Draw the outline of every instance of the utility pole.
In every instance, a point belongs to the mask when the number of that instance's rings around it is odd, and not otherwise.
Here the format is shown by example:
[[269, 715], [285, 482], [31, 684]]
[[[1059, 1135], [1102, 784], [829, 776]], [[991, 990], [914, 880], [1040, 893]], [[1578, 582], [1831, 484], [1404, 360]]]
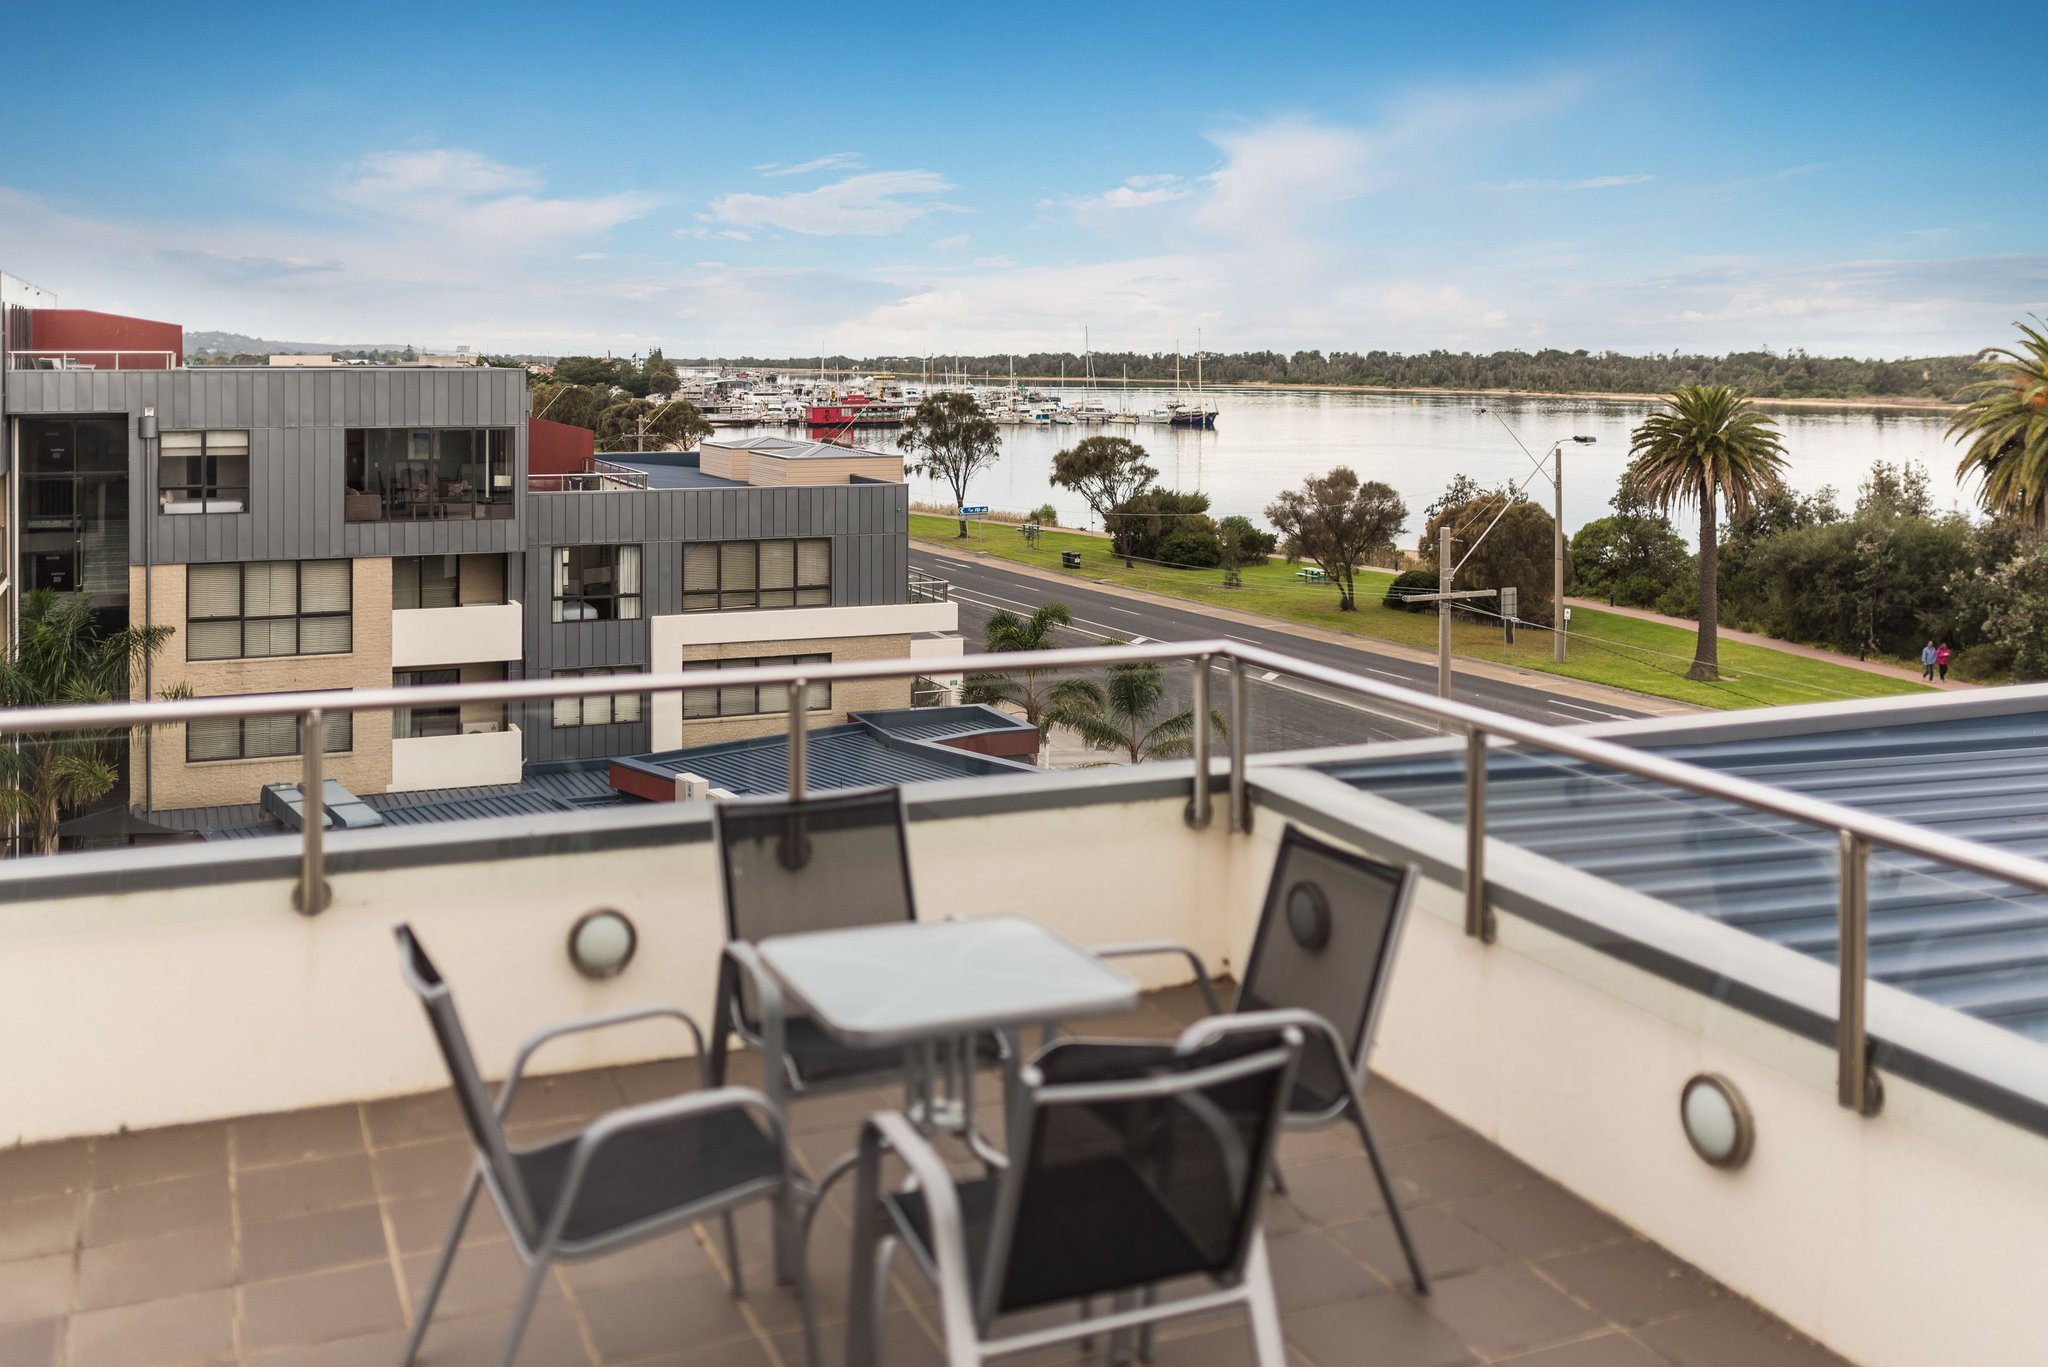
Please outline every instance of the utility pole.
[[1451, 695], [1451, 671], [1452, 641], [1450, 592], [1455, 570], [1454, 541], [1449, 535], [1449, 520], [1446, 516], [1439, 530], [1438, 643], [1438, 697], [1448, 699]]
[[1565, 664], [1567, 644], [1565, 593], [1565, 542], [1562, 527], [1562, 447], [1566, 440], [1583, 445], [1595, 444], [1596, 437], [1576, 435], [1567, 438], [1560, 438], [1551, 449], [1555, 460], [1554, 495], [1554, 585], [1553, 606], [1554, 624], [1554, 662]]

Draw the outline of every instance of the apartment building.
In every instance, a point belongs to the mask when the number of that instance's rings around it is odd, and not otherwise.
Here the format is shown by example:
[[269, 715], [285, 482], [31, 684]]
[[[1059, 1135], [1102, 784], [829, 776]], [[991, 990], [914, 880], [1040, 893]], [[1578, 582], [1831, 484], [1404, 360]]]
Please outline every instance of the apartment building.
[[[177, 326], [82, 314], [18, 291], [0, 319], [0, 456], [6, 460], [6, 616], [10, 641], [23, 594], [38, 588], [88, 594], [105, 623], [169, 626], [170, 640], [134, 681], [135, 696], [221, 696], [729, 666], [766, 660], [959, 655], [952, 603], [910, 600], [907, 554], [908, 498], [899, 463], [800, 442], [723, 455], [650, 457], [643, 465], [605, 465], [590, 456], [589, 433], [531, 419], [523, 370], [479, 367], [183, 368]], [[503, 708], [421, 709], [334, 719], [326, 733], [326, 774], [359, 794], [516, 783], [526, 761], [605, 757], [744, 738], [781, 727], [784, 701], [751, 689], [709, 689], [690, 695], [573, 702], [507, 715]], [[291, 722], [244, 718], [135, 736], [128, 764], [130, 805], [148, 811], [255, 801], [265, 784], [297, 779], [299, 741]], [[817, 725], [844, 723], [849, 712], [909, 705], [908, 684], [816, 690]]]

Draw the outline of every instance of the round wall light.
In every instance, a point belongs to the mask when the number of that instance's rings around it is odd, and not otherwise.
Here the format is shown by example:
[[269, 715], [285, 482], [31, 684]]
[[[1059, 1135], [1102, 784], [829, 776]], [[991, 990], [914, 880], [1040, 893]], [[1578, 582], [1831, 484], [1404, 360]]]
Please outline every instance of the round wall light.
[[587, 913], [576, 921], [569, 934], [567, 947], [570, 961], [579, 973], [595, 981], [620, 975], [632, 960], [637, 948], [637, 933], [630, 919], [617, 910], [602, 908]]
[[1680, 1100], [1681, 1120], [1691, 1146], [1704, 1161], [1718, 1167], [1735, 1169], [1748, 1160], [1754, 1145], [1754, 1122], [1749, 1108], [1734, 1084], [1720, 1075], [1705, 1073], [1690, 1078], [1682, 1088]]

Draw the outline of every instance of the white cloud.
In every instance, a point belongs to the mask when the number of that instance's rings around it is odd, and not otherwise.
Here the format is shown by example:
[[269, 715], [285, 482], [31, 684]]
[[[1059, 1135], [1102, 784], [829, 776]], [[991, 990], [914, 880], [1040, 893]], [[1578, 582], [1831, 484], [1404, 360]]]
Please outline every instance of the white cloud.
[[1374, 185], [1372, 140], [1358, 130], [1293, 120], [1286, 120], [1211, 136], [1226, 158], [1223, 167], [1206, 177], [1207, 193], [1195, 213], [1196, 223], [1222, 236], [1244, 242], [1268, 241], [1290, 236], [1297, 225], [1331, 205], [1354, 199]]
[[927, 170], [861, 173], [812, 190], [772, 196], [748, 193], [726, 194], [709, 205], [712, 218], [747, 228], [773, 227], [810, 236], [878, 236], [896, 233], [936, 212], [955, 208], [929, 199], [952, 188], [941, 176]]
[[370, 153], [360, 160], [351, 178], [336, 188], [335, 198], [372, 217], [408, 222], [468, 243], [472, 250], [491, 248], [518, 252], [599, 234], [646, 213], [657, 202], [649, 195], [631, 192], [578, 199], [540, 197], [543, 181], [534, 170], [502, 164], [465, 148]]
[[1106, 218], [1136, 210], [1150, 208], [1187, 198], [1192, 191], [1178, 176], [1169, 174], [1132, 176], [1118, 186], [1094, 195], [1065, 197], [1040, 201], [1040, 210], [1064, 209], [1081, 226], [1100, 226]]
[[972, 236], [963, 233], [950, 236], [931, 242], [929, 246], [931, 250], [945, 251], [956, 250], [969, 245]]
[[1010, 269], [1016, 266], [1016, 262], [1010, 257], [1003, 255], [994, 255], [974, 258], [973, 264], [976, 268]]
[[720, 231], [717, 235], [722, 238], [742, 242], [752, 241], [750, 235], [742, 231], [729, 229]]
[[765, 176], [775, 177], [807, 174], [828, 170], [855, 170], [864, 168], [865, 162], [860, 153], [840, 152], [826, 155], [797, 164], [785, 166], [774, 163], [757, 164], [753, 169]]

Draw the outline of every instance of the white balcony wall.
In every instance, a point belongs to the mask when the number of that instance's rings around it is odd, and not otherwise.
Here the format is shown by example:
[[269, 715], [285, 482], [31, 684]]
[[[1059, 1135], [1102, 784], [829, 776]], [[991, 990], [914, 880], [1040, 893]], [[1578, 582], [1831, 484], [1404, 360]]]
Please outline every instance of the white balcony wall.
[[387, 791], [395, 792], [519, 783], [523, 765], [523, 737], [518, 727], [508, 724], [502, 730], [459, 735], [393, 739], [392, 746], [392, 779]]
[[[1366, 799], [1319, 775], [1268, 776], [1308, 811], [1345, 806], [1358, 834], [1330, 836], [1379, 857], [1424, 858], [1451, 873], [1422, 880], [1394, 970], [1373, 1064], [1375, 1072], [1419, 1094], [1506, 1150], [1864, 1367], [2048, 1361], [2048, 1333], [2038, 1313], [2040, 1270], [2048, 1265], [2048, 1140], [1890, 1074], [1883, 1113], [1867, 1120], [1837, 1105], [1833, 1048], [1506, 912], [1492, 946], [1463, 933], [1462, 832], [1396, 805]], [[1518, 850], [1492, 845], [1486, 861], [1491, 886], [1544, 892], [1618, 932], [1613, 939], [1656, 947], [1831, 1018], [1836, 987], [1833, 967], [1702, 917], [1692, 916]], [[1959, 1037], [1996, 1074], [2044, 1069], [2040, 1045], [1881, 985], [1871, 987], [1870, 1028], [1892, 1038]], [[1740, 1088], [1756, 1119], [1755, 1153], [1740, 1170], [1714, 1169], [1692, 1152], [1678, 1117], [1681, 1087], [1698, 1072], [1720, 1073]]]
[[[64, 855], [67, 870], [120, 869], [133, 890], [0, 907], [0, 1036], [20, 1046], [0, 1049], [0, 1144], [298, 1108], [440, 1087], [448, 1081], [419, 1008], [401, 981], [391, 925], [410, 920], [452, 984], [483, 1067], [497, 1074], [527, 1033], [572, 1016], [650, 1002], [678, 1004], [707, 1022], [724, 927], [706, 805], [693, 803], [615, 813], [328, 834], [333, 905], [314, 919], [292, 911], [296, 837], [172, 851], [166, 866], [191, 868], [191, 855], [230, 855], [265, 875], [253, 881], [217, 867], [181, 879], [149, 878], [143, 851]], [[1258, 842], [1199, 836], [1185, 827], [1185, 793], [1165, 798], [912, 822], [910, 833], [920, 916], [1031, 915], [1083, 944], [1171, 937], [1216, 958], [1226, 946], [1216, 909], [1255, 894], [1271, 856]], [[573, 971], [564, 948], [574, 920], [598, 906], [623, 910], [639, 927], [639, 954], [622, 977], [593, 983]], [[689, 1052], [673, 1032], [656, 1027], [606, 1033], [553, 1046], [541, 1070], [580, 1068]], [[493, 833], [500, 846], [458, 862], [437, 862], [436, 845]], [[596, 826], [641, 831], [639, 843], [589, 848], [577, 835]], [[1147, 985], [1174, 981], [1177, 963], [1132, 965]], [[988, 779], [951, 786], [979, 795], [1040, 780]], [[390, 867], [350, 870], [351, 852], [390, 851]], [[1057, 873], [1040, 873], [1048, 851], [1058, 851]]]
[[521, 660], [523, 653], [522, 605], [513, 603], [399, 610], [392, 613], [393, 668], [406, 669], [474, 663]]

